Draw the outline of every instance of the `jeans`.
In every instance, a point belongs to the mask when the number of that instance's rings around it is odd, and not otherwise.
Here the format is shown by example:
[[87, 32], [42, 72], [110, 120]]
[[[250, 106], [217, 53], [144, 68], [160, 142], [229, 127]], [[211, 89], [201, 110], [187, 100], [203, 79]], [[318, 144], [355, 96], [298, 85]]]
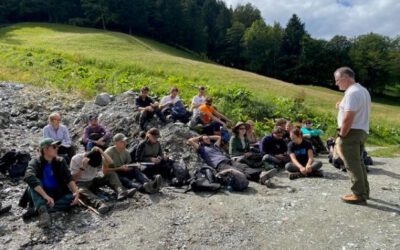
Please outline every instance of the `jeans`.
[[224, 161], [218, 164], [217, 168], [217, 172], [219, 172], [226, 169], [232, 168], [237, 170], [241, 172], [246, 175], [247, 179], [253, 181], [259, 181], [260, 175], [262, 171], [261, 169], [257, 168], [252, 168], [245, 164], [234, 161], [229, 161]]
[[143, 111], [140, 113], [139, 124], [141, 129], [144, 130], [145, 130], [145, 123], [149, 120], [156, 114], [158, 117], [162, 122], [166, 122], [166, 118], [165, 117], [162, 113], [160, 109], [156, 108], [158, 109], [154, 109], [154, 111]]
[[[289, 172], [293, 173], [300, 172], [299, 168], [291, 162], [290, 162], [285, 165], [285, 169]], [[311, 165], [312, 171], [318, 171], [322, 166], [322, 162], [318, 161], [313, 161]]]
[[48, 212], [52, 212], [63, 211], [70, 208], [73, 200], [74, 199], [72, 194], [70, 193], [69, 193], [54, 201], [54, 206], [50, 208], [47, 207], [47, 203], [45, 199], [38, 193], [33, 189], [29, 187], [29, 193], [32, 199], [35, 211], [37, 211], [40, 207], [44, 206], [48, 208]]
[[142, 190], [142, 185], [147, 182], [150, 182], [150, 180], [142, 171], [137, 168], [133, 168], [126, 172], [118, 172], [118, 175], [120, 180], [124, 187], [129, 188], [135, 188], [139, 190]]

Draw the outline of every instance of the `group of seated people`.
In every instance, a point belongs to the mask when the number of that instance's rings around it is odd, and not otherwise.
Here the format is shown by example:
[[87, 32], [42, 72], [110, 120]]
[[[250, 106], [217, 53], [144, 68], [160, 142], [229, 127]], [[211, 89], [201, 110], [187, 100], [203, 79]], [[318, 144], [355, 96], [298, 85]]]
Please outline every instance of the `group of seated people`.
[[236, 123], [232, 130], [233, 134], [228, 142], [228, 153], [222, 146], [221, 127], [226, 127], [231, 121], [212, 107], [212, 99], [204, 96], [205, 88], [200, 86], [199, 93], [192, 99], [192, 111], [183, 116], [175, 115], [173, 108], [178, 103], [184, 107], [179, 97], [177, 88], [172, 88], [169, 95], [165, 97], [158, 103], [148, 96], [149, 89], [144, 86], [136, 100], [136, 107], [140, 112], [139, 125], [146, 135], [138, 145], [133, 155], [127, 148], [128, 137], [118, 132], [114, 136], [99, 124], [97, 115], [89, 115], [87, 125], [84, 129], [81, 141], [84, 147], [84, 152], [76, 154], [67, 127], [61, 123], [61, 115], [53, 112], [49, 117], [49, 123], [43, 130], [43, 138], [39, 144], [40, 156], [29, 163], [24, 179], [29, 185], [19, 205], [29, 209], [24, 215], [24, 220], [39, 214], [39, 225], [44, 227], [50, 224], [49, 212], [64, 210], [74, 205], [80, 204], [95, 210], [99, 215], [110, 211], [110, 205], [96, 195], [100, 187], [107, 186], [114, 190], [117, 201], [131, 197], [138, 191], [151, 194], [159, 191], [165, 180], [171, 180], [171, 167], [174, 163], [164, 152], [158, 139], [161, 134], [157, 128], [147, 129], [146, 124], [156, 113], [162, 125], [170, 120], [185, 122], [196, 120], [204, 127], [200, 136], [189, 138], [187, 143], [194, 148], [207, 165], [219, 173], [232, 171], [241, 173], [248, 180], [264, 184], [281, 168], [285, 168], [289, 173], [290, 179], [308, 176], [323, 176], [320, 170], [322, 163], [314, 160], [314, 151], [311, 143], [304, 139], [300, 127], [290, 128], [289, 122], [283, 119], [278, 120], [271, 134], [259, 141], [254, 132], [254, 121]]

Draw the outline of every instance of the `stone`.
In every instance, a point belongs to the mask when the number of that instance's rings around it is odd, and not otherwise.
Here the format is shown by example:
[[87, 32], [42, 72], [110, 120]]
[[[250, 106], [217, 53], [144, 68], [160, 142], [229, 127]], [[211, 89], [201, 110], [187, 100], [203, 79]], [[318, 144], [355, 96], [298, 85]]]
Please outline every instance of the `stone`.
[[96, 104], [100, 106], [107, 106], [109, 104], [111, 100], [111, 96], [107, 93], [100, 93], [102, 94], [97, 95], [95, 99], [95, 104]]

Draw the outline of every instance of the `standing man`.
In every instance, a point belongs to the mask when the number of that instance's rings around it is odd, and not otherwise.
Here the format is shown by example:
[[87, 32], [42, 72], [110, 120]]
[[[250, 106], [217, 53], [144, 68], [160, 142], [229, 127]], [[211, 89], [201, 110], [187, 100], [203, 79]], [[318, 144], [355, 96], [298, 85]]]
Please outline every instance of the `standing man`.
[[344, 202], [356, 204], [366, 204], [366, 200], [369, 199], [369, 192], [370, 192], [366, 169], [362, 160], [361, 155], [364, 149], [364, 145], [367, 139], [369, 131], [369, 124], [371, 101], [370, 95], [366, 88], [355, 82], [355, 74], [353, 70], [348, 67], [341, 67], [335, 71], [334, 76], [336, 84], [340, 90], [344, 90], [345, 94], [341, 102], [337, 105], [338, 109], [338, 127], [340, 128], [337, 141], [339, 152], [343, 160], [350, 177], [353, 184], [351, 188], [353, 194], [346, 195], [341, 198]]

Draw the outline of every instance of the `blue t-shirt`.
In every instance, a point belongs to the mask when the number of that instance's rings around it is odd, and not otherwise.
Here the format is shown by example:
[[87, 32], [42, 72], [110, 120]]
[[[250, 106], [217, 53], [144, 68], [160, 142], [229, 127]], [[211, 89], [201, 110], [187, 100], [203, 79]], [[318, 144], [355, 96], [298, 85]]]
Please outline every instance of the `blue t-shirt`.
[[52, 169], [52, 165], [49, 163], [48, 163], [44, 166], [42, 178], [41, 180], [43, 188], [49, 195], [52, 194], [54, 194], [58, 185], [57, 181], [54, 175], [54, 173]]

